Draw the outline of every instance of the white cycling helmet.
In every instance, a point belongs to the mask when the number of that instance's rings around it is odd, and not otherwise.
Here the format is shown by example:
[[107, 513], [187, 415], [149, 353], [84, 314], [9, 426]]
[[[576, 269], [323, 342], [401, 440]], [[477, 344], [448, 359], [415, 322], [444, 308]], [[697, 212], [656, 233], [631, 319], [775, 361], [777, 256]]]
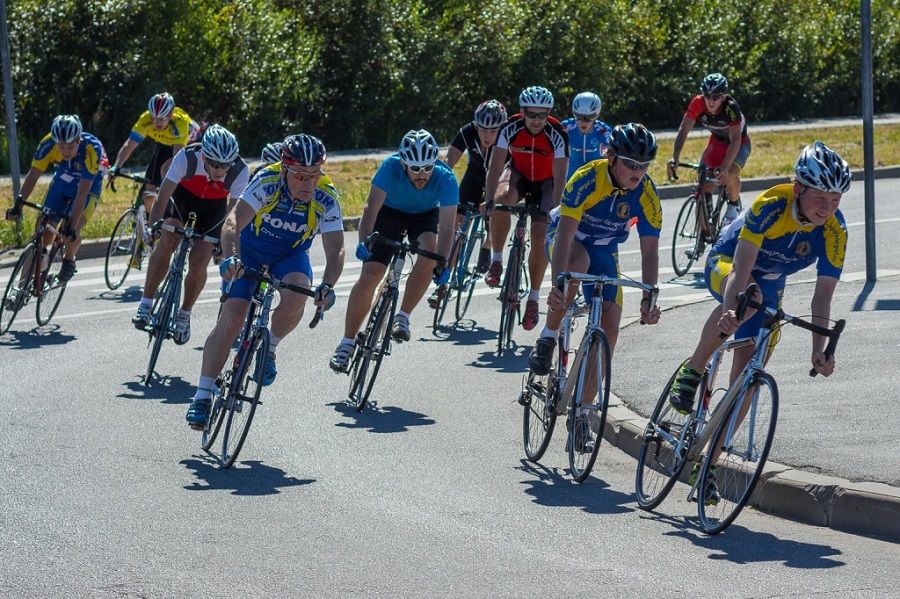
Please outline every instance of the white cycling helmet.
[[551, 92], [545, 88], [540, 86], [531, 86], [522, 90], [517, 101], [522, 108], [529, 107], [534, 107], [552, 109], [554, 100]]
[[811, 145], [804, 147], [801, 151], [794, 169], [796, 178], [801, 184], [827, 192], [837, 192], [844, 193], [849, 190], [852, 178], [848, 164], [835, 152], [829, 148], [821, 141], [816, 141]]
[[405, 134], [400, 144], [398, 153], [402, 161], [408, 166], [423, 167], [432, 165], [437, 161], [439, 153], [439, 147], [434, 137], [427, 130], [422, 129], [418, 130], [411, 130]]
[[266, 164], [273, 164], [281, 161], [281, 150], [284, 142], [272, 142], [274, 143], [269, 143], [261, 150], [261, 160]]
[[591, 92], [582, 92], [575, 96], [572, 105], [572, 112], [576, 117], [587, 116], [595, 118], [599, 116], [601, 108], [601, 100], [597, 95]]
[[226, 163], [232, 163], [238, 156], [239, 150], [238, 143], [234, 135], [221, 125], [212, 124], [204, 133], [201, 143], [201, 152], [205, 157], [217, 162]]
[[175, 106], [175, 101], [172, 95], [167, 92], [162, 92], [151, 97], [148, 102], [148, 110], [152, 118], [158, 118], [167, 116], [172, 112]]
[[77, 115], [60, 115], [54, 118], [51, 127], [51, 136], [54, 142], [59, 143], [70, 143], [78, 139], [82, 132], [82, 126], [80, 119]]

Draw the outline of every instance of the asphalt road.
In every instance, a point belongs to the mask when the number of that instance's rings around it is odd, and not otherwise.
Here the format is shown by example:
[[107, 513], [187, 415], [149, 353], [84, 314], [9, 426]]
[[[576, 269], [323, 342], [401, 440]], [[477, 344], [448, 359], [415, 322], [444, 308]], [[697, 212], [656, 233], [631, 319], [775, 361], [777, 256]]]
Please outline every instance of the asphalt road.
[[[573, 484], [567, 474], [562, 435], [558, 434], [540, 467], [522, 462], [520, 409], [515, 402], [528, 349], [536, 333], [516, 332], [522, 347], [499, 358], [493, 352], [498, 315], [494, 293], [480, 288], [467, 321], [456, 330], [434, 335], [424, 306], [413, 315], [413, 342], [398, 346], [385, 363], [375, 391], [379, 406], [356, 415], [343, 401], [349, 379], [327, 371], [326, 363], [339, 338], [346, 296], [360, 266], [350, 258], [339, 288], [339, 303], [313, 332], [303, 324], [279, 349], [279, 379], [267, 390], [238, 465], [225, 472], [199, 449], [199, 437], [182, 420], [199, 370], [200, 348], [217, 312], [213, 275], [193, 318], [194, 337], [187, 346], [165, 345], [158, 367], [166, 380], [148, 388], [140, 383], [147, 359], [146, 337], [129, 327], [142, 278], [135, 276], [125, 292], [104, 292], [100, 260], [83, 260], [53, 324], [36, 330], [28, 312], [0, 342], [0, 399], [7, 410], [0, 424], [0, 565], [0, 595], [20, 597], [72, 596], [486, 596], [657, 595], [677, 589], [703, 597], [793, 596], [900, 597], [900, 545], [790, 522], [747, 509], [725, 534], [709, 539], [696, 530], [696, 508], [684, 500], [688, 489], [679, 485], [655, 515], [639, 511], [633, 500], [634, 461], [616, 450], [604, 447], [593, 475], [584, 485]], [[875, 334], [842, 344], [839, 355], [882, 361], [886, 388], [856, 376], [849, 390], [837, 375], [814, 386], [834, 390], [827, 399], [856, 413], [824, 426], [830, 441], [872, 439], [855, 455], [857, 472], [884, 473], [897, 453], [877, 447], [899, 431], [889, 390], [896, 392], [896, 344], [873, 347]], [[669, 372], [660, 365], [690, 351], [694, 336], [668, 332], [685, 307], [666, 312], [655, 336], [650, 326], [625, 329], [613, 365], [615, 381], [635, 380], [635, 388], [658, 389]], [[879, 266], [898, 269], [896, 180], [878, 180]], [[786, 335], [776, 357], [791, 373], [776, 372], [784, 398], [808, 384], [804, 334]], [[842, 206], [852, 229], [846, 274], [851, 280], [863, 272], [861, 186], [857, 184]], [[802, 401], [789, 415], [783, 411], [772, 459], [785, 460], [783, 438], [805, 439], [795, 432], [823, 417]], [[663, 307], [704, 295], [689, 281], [663, 285]], [[632, 239], [622, 250], [623, 271], [638, 271], [637, 243]], [[814, 437], [810, 460], [817, 468], [831, 452]], [[678, 202], [665, 202], [668, 235]], [[626, 316], [636, 313], [636, 295], [626, 295]], [[663, 281], [671, 277], [664, 236]], [[628, 401], [627, 388], [616, 382], [613, 389]], [[312, 262], [321, 268], [321, 251], [317, 245]], [[625, 347], [642, 347], [629, 358]]]

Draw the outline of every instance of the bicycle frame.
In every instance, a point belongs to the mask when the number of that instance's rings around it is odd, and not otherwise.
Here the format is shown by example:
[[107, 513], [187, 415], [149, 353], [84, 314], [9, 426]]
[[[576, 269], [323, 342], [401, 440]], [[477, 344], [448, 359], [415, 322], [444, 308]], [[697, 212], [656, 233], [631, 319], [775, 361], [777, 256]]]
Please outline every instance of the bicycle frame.
[[[482, 217], [477, 210], [466, 210], [463, 220], [456, 232], [456, 239], [454, 243], [456, 247], [456, 251], [451, 252], [451, 261], [454, 261], [454, 275], [453, 280], [455, 289], [461, 289], [466, 283], [466, 279], [469, 273], [465, 266], [468, 260], [462, 260], [465, 252], [469, 252], [474, 245], [470, 240], [479, 238], [483, 238], [485, 234]], [[472, 233], [469, 235], [470, 229]]]

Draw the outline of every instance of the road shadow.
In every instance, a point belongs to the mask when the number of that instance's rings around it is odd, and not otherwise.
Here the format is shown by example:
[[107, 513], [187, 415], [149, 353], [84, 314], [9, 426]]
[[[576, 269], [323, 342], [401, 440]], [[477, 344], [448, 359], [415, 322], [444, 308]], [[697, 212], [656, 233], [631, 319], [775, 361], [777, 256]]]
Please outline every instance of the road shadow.
[[164, 404], [190, 404], [195, 389], [194, 385], [178, 376], [162, 376], [154, 379], [152, 386], [146, 386], [140, 381], [128, 381], [122, 384], [128, 391], [116, 396], [120, 398], [134, 400], [160, 400]]
[[528, 368], [527, 357], [531, 350], [531, 345], [520, 345], [513, 341], [513, 346], [505, 350], [502, 355], [497, 355], [495, 350], [483, 352], [472, 362], [466, 365], [478, 368], [492, 369], [498, 372], [517, 373], [522, 373], [527, 372]]
[[647, 513], [642, 517], [670, 524], [674, 530], [662, 534], [669, 536], [682, 538], [701, 548], [710, 550], [709, 559], [727, 561], [739, 564], [748, 564], [768, 562], [779, 562], [788, 567], [802, 569], [829, 569], [846, 565], [847, 563], [834, 558], [843, 552], [827, 545], [779, 538], [771, 533], [753, 531], [737, 524], [732, 524], [723, 532], [714, 536], [705, 535], [699, 528], [697, 517], [685, 519], [651, 513]]
[[454, 345], [463, 346], [476, 346], [483, 345], [487, 342], [496, 340], [498, 332], [477, 326], [477, 322], [473, 320], [465, 319], [451, 325], [446, 324], [437, 329], [433, 329], [430, 337], [423, 336], [418, 339], [423, 342], [449, 342]]
[[92, 300], [96, 300], [111, 301], [121, 303], [138, 303], [142, 296], [142, 286], [138, 285], [133, 285], [126, 288], [121, 288], [114, 290], [108, 290], [93, 296], [89, 296], [85, 299]]
[[683, 286], [689, 288], [702, 289], [706, 289], [706, 283], [704, 273], [702, 269], [698, 270], [700, 271], [690, 272], [680, 277], [676, 276], [671, 278], [666, 283]]
[[618, 514], [636, 511], [629, 504], [633, 504], [633, 496], [629, 494], [613, 491], [607, 483], [592, 475], [583, 483], [577, 483], [568, 475], [567, 471], [555, 468], [550, 468], [521, 459], [521, 466], [515, 467], [530, 476], [520, 483], [526, 486], [525, 493], [533, 498], [533, 502], [542, 506], [576, 508], [591, 514]]
[[436, 421], [424, 414], [406, 410], [395, 406], [379, 407], [371, 402], [367, 403], [363, 410], [359, 412], [347, 402], [334, 402], [329, 404], [342, 416], [351, 420], [351, 422], [339, 422], [334, 425], [338, 427], [353, 429], [362, 429], [372, 433], [394, 433], [405, 432], [414, 427], [434, 425]]
[[852, 308], [853, 312], [868, 311], [896, 311], [900, 310], [900, 299], [876, 299], [870, 306], [866, 306], [869, 297], [878, 283], [869, 281], [865, 283], [860, 293], [857, 297]]
[[0, 347], [7, 347], [11, 349], [24, 350], [37, 349], [50, 346], [64, 345], [76, 339], [75, 335], [59, 333], [60, 325], [50, 323], [42, 327], [36, 327], [27, 331], [19, 331], [11, 330], [0, 337]]
[[231, 495], [246, 496], [256, 496], [278, 494], [286, 488], [308, 485], [315, 482], [315, 479], [300, 479], [286, 475], [284, 470], [267, 465], [258, 460], [239, 461], [229, 469], [224, 469], [219, 466], [219, 461], [209, 456], [196, 454], [191, 458], [183, 460], [179, 463], [193, 471], [197, 480], [183, 488], [192, 491], [230, 491]]

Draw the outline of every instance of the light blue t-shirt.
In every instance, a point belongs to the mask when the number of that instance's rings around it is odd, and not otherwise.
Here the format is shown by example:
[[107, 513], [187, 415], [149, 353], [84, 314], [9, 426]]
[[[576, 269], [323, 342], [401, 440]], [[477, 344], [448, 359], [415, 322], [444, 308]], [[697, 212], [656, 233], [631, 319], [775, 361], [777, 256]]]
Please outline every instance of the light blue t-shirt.
[[383, 161], [372, 181], [373, 185], [386, 192], [385, 206], [410, 214], [424, 213], [439, 206], [452, 206], [458, 204], [459, 187], [454, 172], [444, 163], [438, 160], [427, 184], [423, 190], [416, 189], [407, 176], [398, 154], [394, 154]]

